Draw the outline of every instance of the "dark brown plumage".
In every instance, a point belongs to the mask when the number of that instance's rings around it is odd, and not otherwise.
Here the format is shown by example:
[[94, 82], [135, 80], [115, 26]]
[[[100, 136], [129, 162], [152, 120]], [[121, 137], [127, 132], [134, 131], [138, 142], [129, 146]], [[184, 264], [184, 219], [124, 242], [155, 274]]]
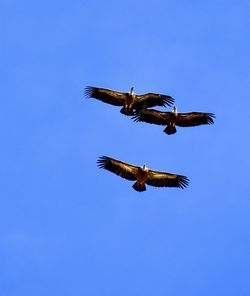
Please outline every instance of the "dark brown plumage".
[[145, 165], [142, 167], [132, 165], [112, 158], [105, 156], [103, 156], [98, 159], [97, 163], [99, 168], [103, 168], [114, 173], [119, 176], [128, 180], [135, 181], [133, 188], [137, 191], [141, 192], [146, 190], [146, 184], [157, 187], [170, 187], [185, 188], [189, 183], [189, 179], [185, 176], [163, 172], [151, 170], [145, 167]]
[[140, 95], [136, 95], [133, 90], [134, 88], [132, 87], [129, 93], [120, 92], [109, 89], [93, 87], [88, 85], [85, 89], [85, 96], [89, 98], [95, 98], [109, 104], [117, 106], [122, 106], [123, 108], [119, 111], [123, 114], [128, 115], [134, 115], [134, 110], [141, 110], [152, 107], [157, 106], [164, 106], [168, 105], [169, 106], [174, 103], [174, 99], [170, 96], [166, 95], [151, 93], [144, 94]]
[[152, 109], [139, 111], [136, 115], [131, 118], [137, 122], [141, 121], [153, 124], [164, 125], [168, 125], [164, 130], [164, 132], [170, 135], [176, 133], [176, 126], [185, 127], [190, 127], [208, 124], [214, 124], [213, 118], [216, 116], [212, 113], [195, 112], [185, 113], [177, 113], [175, 107], [172, 112], [164, 112]]

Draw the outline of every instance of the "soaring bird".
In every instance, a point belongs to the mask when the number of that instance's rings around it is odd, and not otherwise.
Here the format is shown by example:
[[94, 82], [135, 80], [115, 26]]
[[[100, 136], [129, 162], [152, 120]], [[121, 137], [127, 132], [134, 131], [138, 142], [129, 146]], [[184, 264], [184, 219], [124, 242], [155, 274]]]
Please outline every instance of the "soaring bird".
[[85, 87], [85, 96], [89, 98], [95, 98], [109, 104], [117, 106], [122, 106], [121, 113], [127, 115], [134, 115], [134, 110], [140, 110], [156, 106], [164, 106], [168, 105], [169, 106], [174, 103], [174, 99], [170, 96], [166, 95], [151, 93], [144, 94], [138, 95], [134, 93], [134, 87], [132, 87], [129, 93], [115, 91], [110, 89], [100, 88], [89, 86]]
[[185, 176], [164, 172], [156, 171], [148, 169], [145, 165], [141, 166], [137, 166], [126, 163], [106, 156], [101, 156], [97, 161], [99, 168], [103, 168], [114, 173], [119, 176], [128, 180], [136, 181], [132, 187], [137, 191], [142, 192], [146, 190], [146, 184], [157, 187], [172, 187], [185, 188], [189, 183], [189, 179]]
[[213, 119], [216, 116], [212, 113], [195, 112], [185, 113], [178, 113], [175, 105], [172, 112], [163, 112], [156, 110], [152, 109], [139, 111], [131, 118], [136, 122], [142, 121], [153, 124], [164, 125], [168, 125], [163, 131], [169, 135], [176, 133], [176, 126], [185, 127], [191, 127], [201, 125], [210, 124], [214, 123]]

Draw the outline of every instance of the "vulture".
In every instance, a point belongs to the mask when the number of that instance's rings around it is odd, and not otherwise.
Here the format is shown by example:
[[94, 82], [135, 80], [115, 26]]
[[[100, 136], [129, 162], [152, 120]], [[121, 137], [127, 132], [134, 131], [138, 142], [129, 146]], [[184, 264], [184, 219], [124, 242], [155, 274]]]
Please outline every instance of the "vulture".
[[162, 112], [154, 109], [144, 110], [139, 111], [131, 118], [136, 122], [142, 121], [153, 124], [163, 125], [167, 125], [163, 131], [169, 135], [176, 133], [176, 126], [185, 127], [190, 127], [208, 124], [214, 124], [213, 118], [216, 116], [212, 113], [195, 112], [185, 113], [178, 113], [175, 105], [172, 112]]
[[85, 96], [88, 98], [95, 98], [109, 104], [117, 106], [122, 106], [121, 113], [127, 115], [134, 115], [134, 109], [138, 111], [144, 109], [156, 106], [166, 106], [166, 105], [170, 106], [174, 103], [174, 99], [170, 96], [161, 94], [149, 93], [138, 95], [134, 93], [134, 87], [132, 87], [129, 93], [115, 91], [110, 89], [100, 88], [89, 86], [85, 87]]
[[157, 187], [170, 187], [185, 188], [189, 183], [189, 179], [185, 176], [164, 172], [156, 171], [148, 169], [145, 165], [141, 166], [137, 166], [126, 163], [106, 156], [101, 156], [97, 161], [99, 168], [103, 168], [121, 177], [132, 181], [136, 181], [132, 186], [136, 191], [141, 192], [146, 191], [146, 188], [145, 184]]

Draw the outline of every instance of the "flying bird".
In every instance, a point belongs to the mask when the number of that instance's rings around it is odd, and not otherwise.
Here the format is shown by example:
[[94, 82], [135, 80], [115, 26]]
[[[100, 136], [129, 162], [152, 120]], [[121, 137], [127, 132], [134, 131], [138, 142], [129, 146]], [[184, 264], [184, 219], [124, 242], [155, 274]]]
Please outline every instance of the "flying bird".
[[163, 131], [169, 135], [176, 133], [176, 126], [185, 127], [190, 127], [209, 124], [209, 125], [214, 123], [213, 119], [216, 116], [212, 113], [195, 112], [185, 113], [178, 113], [175, 105], [172, 112], [162, 112], [154, 109], [144, 110], [139, 111], [131, 118], [136, 122], [142, 121], [153, 124], [164, 125], [168, 125]]
[[117, 106], [122, 106], [121, 113], [127, 115], [134, 115], [134, 109], [138, 111], [144, 109], [156, 106], [166, 106], [166, 105], [170, 106], [174, 103], [174, 99], [170, 96], [166, 95], [152, 93], [148, 93], [140, 95], [134, 94], [134, 87], [132, 87], [129, 93], [115, 91], [110, 89], [100, 88], [89, 86], [85, 87], [85, 96], [88, 98], [95, 98], [109, 104]]
[[137, 166], [126, 163], [106, 156], [101, 156], [97, 161], [99, 168], [103, 168], [114, 173], [119, 176], [128, 180], [136, 181], [132, 187], [137, 191], [142, 192], [146, 190], [145, 184], [157, 187], [170, 187], [185, 188], [189, 183], [189, 179], [185, 176], [164, 172], [156, 171], [148, 169], [145, 165], [141, 166]]

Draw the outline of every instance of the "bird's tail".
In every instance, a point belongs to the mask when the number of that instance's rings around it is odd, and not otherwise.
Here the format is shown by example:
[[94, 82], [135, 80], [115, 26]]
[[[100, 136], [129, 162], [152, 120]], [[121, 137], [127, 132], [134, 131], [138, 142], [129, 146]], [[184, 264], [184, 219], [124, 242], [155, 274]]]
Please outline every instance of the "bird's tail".
[[163, 132], [167, 133], [169, 135], [177, 133], [176, 132], [176, 127], [174, 126], [170, 126], [168, 125], [164, 130]]
[[145, 184], [138, 184], [136, 181], [136, 184], [135, 182], [133, 186], [132, 186], [136, 191], [141, 192], [146, 191], [146, 188]]
[[129, 116], [134, 115], [134, 111], [132, 109], [128, 109], [124, 107], [119, 111], [123, 114]]

